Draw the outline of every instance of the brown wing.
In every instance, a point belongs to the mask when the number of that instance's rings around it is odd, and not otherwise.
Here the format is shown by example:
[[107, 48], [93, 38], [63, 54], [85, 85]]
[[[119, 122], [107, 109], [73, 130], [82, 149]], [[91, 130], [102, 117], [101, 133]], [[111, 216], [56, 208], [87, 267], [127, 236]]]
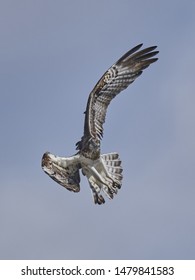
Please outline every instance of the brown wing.
[[76, 144], [79, 150], [87, 149], [87, 144], [91, 138], [98, 147], [100, 145], [100, 141], [103, 135], [103, 123], [104, 125], [107, 109], [107, 108], [112, 99], [123, 90], [127, 88], [137, 77], [141, 75], [143, 70], [153, 63], [159, 59], [157, 58], [153, 58], [159, 51], [153, 51], [157, 48], [154, 46], [138, 51], [142, 46], [141, 44], [128, 51], [126, 54], [125, 54], [112, 66], [107, 70], [95, 86], [89, 96], [86, 110], [85, 114], [84, 134], [80, 142]]

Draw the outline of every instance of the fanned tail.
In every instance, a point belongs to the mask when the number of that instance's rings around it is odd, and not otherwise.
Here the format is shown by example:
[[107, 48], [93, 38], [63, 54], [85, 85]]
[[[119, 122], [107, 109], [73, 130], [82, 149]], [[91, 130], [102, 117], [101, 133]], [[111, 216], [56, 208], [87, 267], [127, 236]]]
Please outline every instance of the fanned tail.
[[121, 166], [121, 161], [119, 157], [118, 153], [107, 153], [109, 154], [104, 154], [100, 155], [100, 158], [93, 162], [93, 166], [82, 166], [82, 171], [84, 176], [85, 175], [86, 176], [89, 182], [93, 195], [94, 203], [97, 204], [101, 204], [105, 203], [105, 200], [101, 193], [102, 193], [102, 191], [111, 199], [113, 199], [114, 195], [117, 194], [119, 188], [120, 190], [122, 183], [122, 172], [123, 170]]
[[103, 186], [103, 189], [105, 193], [110, 197], [108, 198], [113, 198], [113, 194], [117, 194], [118, 190], [119, 189], [121, 188], [123, 176], [122, 177], [122, 172], [123, 170], [121, 165], [121, 161], [119, 157], [118, 153], [110, 153], [106, 154], [100, 155], [103, 160], [108, 176], [107, 180], [111, 179], [112, 183], [113, 184], [109, 184], [109, 187]]

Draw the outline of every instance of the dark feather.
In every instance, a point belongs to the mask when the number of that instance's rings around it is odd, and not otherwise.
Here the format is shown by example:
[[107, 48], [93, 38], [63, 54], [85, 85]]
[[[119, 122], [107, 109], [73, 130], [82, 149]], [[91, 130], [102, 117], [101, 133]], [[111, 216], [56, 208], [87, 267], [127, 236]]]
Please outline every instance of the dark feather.
[[134, 80], [142, 74], [143, 70], [153, 63], [159, 59], [153, 57], [158, 54], [158, 51], [153, 51], [156, 49], [156, 45], [142, 50], [138, 50], [143, 46], [140, 44], [130, 50], [125, 54], [114, 64], [107, 70], [95, 86], [89, 96], [86, 109], [84, 129], [84, 134], [81, 141], [77, 142], [77, 149], [84, 153], [84, 151], [88, 151], [90, 158], [90, 143], [93, 148], [93, 153], [96, 146], [98, 150], [99, 148], [101, 139], [103, 135], [103, 125], [105, 121], [106, 114], [108, 106], [113, 98], [123, 90], [127, 88]]

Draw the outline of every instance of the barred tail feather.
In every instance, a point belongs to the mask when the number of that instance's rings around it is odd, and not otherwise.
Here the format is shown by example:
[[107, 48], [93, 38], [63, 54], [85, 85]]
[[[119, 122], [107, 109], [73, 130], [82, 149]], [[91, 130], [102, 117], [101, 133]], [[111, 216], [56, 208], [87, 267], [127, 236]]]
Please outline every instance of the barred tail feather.
[[112, 179], [114, 179], [114, 181], [118, 182], [120, 188], [122, 184], [122, 177], [123, 179], [122, 172], [123, 170], [121, 165], [121, 161], [119, 157], [118, 153], [108, 153], [110, 154], [105, 154], [101, 155], [101, 156], [104, 161], [107, 171]]
[[101, 157], [104, 163], [108, 176], [108, 180], [111, 179], [112, 183], [112, 185], [108, 187], [103, 187], [104, 192], [111, 198], [113, 198], [113, 194], [117, 194], [118, 190], [119, 189], [121, 188], [123, 176], [122, 177], [122, 172], [123, 170], [121, 165], [121, 161], [119, 157], [118, 153], [110, 153], [108, 154], [102, 154]]
[[89, 182], [92, 192], [95, 205], [96, 204], [101, 204], [105, 203], [105, 201], [102, 195], [102, 191], [111, 199], [113, 199], [115, 193], [116, 195], [118, 191], [121, 187], [122, 183], [122, 172], [123, 170], [121, 166], [121, 161], [118, 154], [116, 153], [110, 153], [108, 154], [102, 154], [99, 159], [95, 162], [94, 163], [93, 167], [88, 168], [87, 166], [82, 167], [83, 174], [86, 176]]

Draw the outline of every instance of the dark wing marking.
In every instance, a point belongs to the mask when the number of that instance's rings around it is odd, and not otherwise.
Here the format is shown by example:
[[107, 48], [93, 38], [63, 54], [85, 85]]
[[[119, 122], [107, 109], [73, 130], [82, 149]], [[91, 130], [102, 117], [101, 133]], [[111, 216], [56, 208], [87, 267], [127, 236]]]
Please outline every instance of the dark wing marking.
[[49, 153], [45, 153], [42, 158], [42, 168], [46, 174], [50, 176], [51, 178], [59, 184], [67, 189], [67, 190], [75, 192], [79, 192], [80, 190], [80, 184], [79, 186], [80, 180], [79, 167], [75, 165], [76, 166], [71, 166], [68, 168], [62, 168], [62, 167], [55, 164], [52, 160]]
[[143, 70], [153, 63], [159, 59], [157, 58], [153, 58], [159, 51], [153, 51], [157, 48], [154, 46], [138, 51], [142, 46], [142, 43], [130, 50], [125, 54], [112, 66], [107, 70], [95, 86], [89, 96], [86, 110], [85, 114], [84, 134], [81, 140], [77, 144], [77, 149], [82, 150], [87, 143], [89, 139], [94, 139], [96, 143], [100, 143], [100, 141], [103, 135], [103, 123], [104, 125], [107, 109], [107, 108], [112, 99], [123, 90], [127, 88], [137, 77], [141, 75]]

